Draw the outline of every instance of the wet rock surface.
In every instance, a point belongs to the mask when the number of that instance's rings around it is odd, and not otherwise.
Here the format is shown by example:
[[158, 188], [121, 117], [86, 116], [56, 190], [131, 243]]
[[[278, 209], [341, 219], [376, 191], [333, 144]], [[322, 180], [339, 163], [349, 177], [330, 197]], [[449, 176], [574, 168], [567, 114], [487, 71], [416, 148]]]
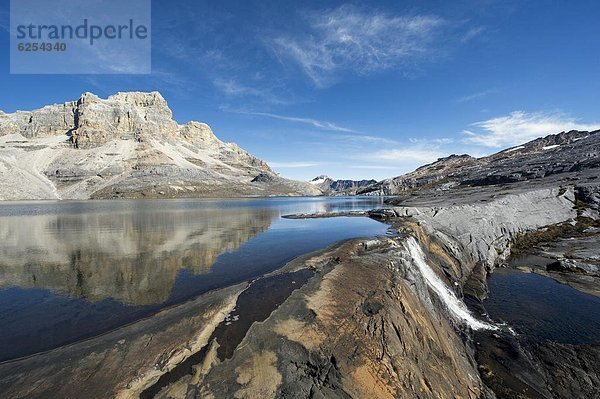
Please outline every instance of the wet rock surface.
[[244, 340], [231, 359], [215, 364], [197, 385], [188, 385], [186, 392], [190, 397], [324, 397], [331, 398], [366, 397], [434, 397], [440, 392], [459, 397], [485, 397], [489, 395], [479, 378], [474, 361], [467, 349], [468, 343], [464, 342], [435, 302], [436, 298], [429, 295], [420, 276], [398, 261], [401, 249], [395, 239], [386, 239], [370, 251], [364, 242], [349, 242], [309, 260], [319, 273], [304, 287], [296, 292], [263, 323], [253, 325]]
[[[313, 274], [312, 269], [303, 269], [293, 272], [283, 273], [258, 279], [252, 283], [238, 298], [236, 306], [217, 327], [211, 336], [207, 345], [163, 376], [154, 384], [143, 391], [140, 395], [140, 399], [168, 396], [173, 385], [192, 379], [199, 366], [211, 360], [211, 356], [216, 356], [215, 360], [223, 361], [231, 357], [253, 323], [264, 321], [279, 305], [285, 301], [293, 291], [303, 286]], [[212, 348], [213, 352], [209, 353]]]
[[570, 223], [555, 225], [519, 237], [516, 243], [519, 247], [519, 252], [511, 261], [512, 267], [550, 277], [557, 281], [592, 295], [600, 296], [600, 232], [598, 228], [600, 224], [597, 219], [579, 218]]
[[[427, 190], [408, 197], [401, 197], [390, 201], [394, 207], [370, 213], [374, 217], [386, 219], [395, 217], [410, 218], [422, 225], [428, 235], [443, 239], [449, 248], [452, 241], [456, 241], [460, 250], [472, 258], [471, 266], [466, 268], [467, 280], [459, 280], [474, 314], [486, 314], [486, 309], [480, 302], [489, 295], [487, 279], [496, 267], [507, 264], [512, 267], [546, 276], [588, 294], [597, 295], [600, 284], [597, 278], [599, 231], [595, 211], [597, 207], [597, 185], [588, 170], [581, 173], [569, 184], [566, 179], [550, 176], [530, 183], [522, 182], [479, 188], [465, 187], [429, 199]], [[495, 331], [477, 331], [473, 339], [478, 368], [483, 382], [500, 398], [581, 398], [598, 396], [598, 367], [600, 334], [588, 335], [585, 343], [566, 343], [525, 334], [514, 335], [508, 324]], [[553, 296], [556, 305], [566, 300], [559, 292]], [[588, 323], [587, 318], [581, 318], [573, 323]], [[520, 299], [515, 298], [513, 305], [518, 308]], [[577, 183], [585, 177], [587, 184]], [[571, 324], [571, 329], [576, 330], [576, 325]], [[558, 318], [553, 322], [562, 323]]]
[[483, 381], [494, 391], [498, 398], [594, 398], [600, 396], [600, 368], [598, 360], [600, 353], [600, 344], [575, 345], [546, 341], [531, 340], [525, 337], [518, 338], [509, 334], [496, 334], [478, 333], [476, 336], [477, 360]]
[[[486, 309], [481, 303], [489, 294], [487, 279], [497, 266], [507, 265], [546, 276], [584, 292], [597, 295], [598, 235], [599, 229], [593, 212], [596, 206], [595, 183], [568, 183], [564, 180], [550, 177], [529, 184], [524, 182], [481, 188], [465, 187], [432, 199], [427, 197], [427, 192], [390, 201], [392, 206], [369, 212], [370, 217], [390, 222], [397, 231], [417, 237], [427, 254], [428, 260], [459, 297], [465, 295], [474, 315], [486, 315]], [[598, 367], [600, 336], [590, 336], [592, 343], [568, 343], [534, 337], [526, 334], [514, 335], [509, 325], [500, 324], [496, 330], [462, 334], [459, 329], [454, 333], [465, 338], [463, 353], [473, 353], [483, 388], [477, 395], [504, 398], [562, 398], [598, 396]], [[363, 292], [363, 302], [354, 308], [363, 315], [373, 317], [389, 311], [393, 304], [373, 299], [373, 292]], [[387, 397], [380, 392], [357, 393], [336, 384], [337, 397]], [[428, 397], [426, 393], [417, 390], [391, 393], [394, 397]], [[341, 360], [339, 355], [325, 367], [347, 376], [347, 369], [340, 369]], [[435, 299], [429, 303], [434, 312], [446, 307]], [[527, 261], [520, 265], [514, 263], [513, 253], [526, 257]], [[321, 388], [308, 391], [326, 396], [334, 394]], [[325, 217], [333, 215], [299, 215], [299, 217]], [[366, 247], [382, 249], [378, 244], [370, 243]], [[390, 381], [384, 385], [398, 387], [397, 382]], [[428, 290], [417, 286], [416, 292], [421, 293]], [[443, 392], [447, 394], [449, 387], [437, 388]], [[232, 393], [219, 391], [216, 397]], [[428, 303], [426, 299], [420, 298], [420, 303]], [[558, 293], [556, 300], [559, 304], [561, 299]], [[362, 253], [367, 258], [375, 255]], [[538, 260], [530, 262], [532, 255]], [[283, 382], [287, 378], [280, 372]]]
[[234, 307], [237, 297], [247, 285], [241, 284], [209, 293], [182, 305], [168, 309], [148, 318], [95, 338], [59, 348], [55, 350], [0, 364], [0, 391], [3, 398], [106, 398], [110, 397], [133, 398], [167, 371], [203, 347], [216, 327]]
[[[588, 307], [570, 295], [566, 295], [567, 288], [559, 290], [550, 289], [548, 303], [532, 302], [537, 294], [531, 293], [531, 298], [512, 297], [514, 313], [521, 312], [523, 299], [529, 302], [525, 306], [533, 306], [541, 312], [527, 312], [523, 315], [533, 327], [536, 319], [541, 319], [536, 331], [521, 331], [515, 335], [514, 330], [497, 333], [479, 332], [475, 335], [477, 360], [483, 381], [501, 398], [585, 398], [600, 396], [600, 369], [598, 365], [600, 357], [600, 334], [594, 330], [594, 324], [600, 310], [596, 306]], [[595, 227], [596, 221], [585, 219], [577, 219], [570, 222], [542, 228], [519, 236], [514, 243], [516, 255], [508, 259], [508, 267], [550, 278], [561, 284], [567, 285], [583, 293], [598, 296], [600, 287], [597, 271], [597, 261], [600, 251], [598, 244], [600, 237]], [[480, 302], [474, 307], [486, 312]], [[565, 306], [575, 306], [575, 311], [571, 311]], [[579, 315], [575, 320], [571, 314]], [[584, 301], [591, 302], [592, 297]]]

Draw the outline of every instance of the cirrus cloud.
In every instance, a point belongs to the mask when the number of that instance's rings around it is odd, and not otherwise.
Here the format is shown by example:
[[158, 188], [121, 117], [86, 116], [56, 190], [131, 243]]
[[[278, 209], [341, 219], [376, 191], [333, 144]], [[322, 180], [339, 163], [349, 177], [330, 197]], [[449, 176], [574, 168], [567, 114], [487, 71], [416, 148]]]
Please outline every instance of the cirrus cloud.
[[579, 122], [574, 118], [559, 112], [553, 113], [547, 113], [541, 112], [529, 113], [522, 111], [515, 111], [506, 116], [498, 117], [474, 123], [471, 125], [474, 129], [462, 131], [468, 136], [463, 142], [490, 147], [499, 147], [517, 145], [544, 136], [570, 130], [595, 130], [600, 128], [600, 123], [596, 123], [588, 124]]
[[429, 163], [447, 155], [446, 153], [436, 149], [430, 149], [432, 150], [417, 148], [402, 148], [398, 149], [381, 150], [370, 155], [371, 157], [377, 160], [384, 161], [391, 161], [399, 163]]
[[379, 12], [366, 11], [350, 5], [344, 5], [327, 12], [309, 15], [309, 30], [311, 34], [301, 38], [286, 36], [277, 37], [271, 42], [278, 55], [295, 61], [316, 86], [323, 87], [330, 83], [331, 73], [336, 70], [349, 69], [361, 73], [368, 73], [391, 68], [405, 63], [412, 62], [430, 53], [434, 40], [441, 32], [441, 28], [447, 23], [442, 18], [432, 15], [394, 16]]

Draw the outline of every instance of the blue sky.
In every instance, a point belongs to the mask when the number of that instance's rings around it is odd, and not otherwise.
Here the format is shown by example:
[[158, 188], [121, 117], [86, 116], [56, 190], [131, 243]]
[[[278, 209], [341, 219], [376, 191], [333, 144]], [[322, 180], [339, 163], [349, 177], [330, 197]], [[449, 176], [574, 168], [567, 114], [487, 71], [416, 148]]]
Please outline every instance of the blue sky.
[[600, 1], [495, 1], [491, 0], [342, 2], [338, 1], [152, 1], [152, 75], [9, 75], [9, 0], [0, 0], [0, 110], [11, 112], [75, 99], [88, 90], [104, 97], [119, 91], [160, 91], [167, 100], [180, 124], [195, 119], [209, 124], [222, 140], [235, 142], [257, 156], [268, 161], [282, 176], [306, 180], [323, 173], [336, 178], [383, 178], [395, 176], [452, 153], [467, 153], [480, 156], [544, 135], [571, 128], [592, 129], [600, 126], [598, 107], [600, 92]]

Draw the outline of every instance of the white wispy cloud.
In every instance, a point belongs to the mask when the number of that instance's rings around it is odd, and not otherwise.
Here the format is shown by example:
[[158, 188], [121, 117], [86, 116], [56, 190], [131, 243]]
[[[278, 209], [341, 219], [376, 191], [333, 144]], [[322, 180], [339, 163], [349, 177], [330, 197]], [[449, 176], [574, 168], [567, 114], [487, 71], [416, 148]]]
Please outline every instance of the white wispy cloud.
[[390, 161], [401, 164], [416, 163], [430, 163], [446, 155], [444, 152], [437, 149], [407, 148], [399, 148], [395, 149], [390, 149], [378, 151], [369, 155], [370, 158], [382, 161]]
[[454, 142], [454, 138], [409, 138], [410, 142], [415, 144], [442, 145], [450, 144]]
[[462, 43], [466, 43], [481, 35], [486, 29], [484, 26], [476, 26], [478, 27], [473, 27], [467, 30], [460, 39]]
[[432, 44], [446, 22], [442, 18], [432, 15], [392, 16], [384, 13], [362, 9], [349, 5], [344, 5], [329, 11], [309, 15], [308, 21], [310, 33], [301, 38], [286, 36], [277, 37], [272, 42], [274, 48], [280, 56], [294, 60], [317, 86], [325, 86], [329, 83], [331, 72], [340, 69], [349, 69], [361, 73], [367, 73], [392, 68], [409, 62], [413, 62], [422, 57], [431, 55]]
[[273, 113], [236, 110], [220, 107], [223, 111], [247, 115], [266, 117], [285, 121], [306, 124], [322, 130], [341, 132], [356, 132], [352, 129], [341, 126], [331, 122], [308, 118], [273, 114]]
[[[365, 145], [364, 143], [380, 145], [395, 145], [399, 143], [392, 139], [373, 135], [365, 134], [351, 128], [345, 127], [335, 123], [311, 118], [282, 115], [270, 113], [231, 109], [226, 107], [219, 107], [222, 111], [235, 113], [245, 115], [265, 117], [294, 123], [298, 123], [308, 125], [323, 131], [328, 131], [336, 134], [327, 137], [328, 140], [332, 140], [343, 141], [347, 144]], [[321, 141], [320, 145], [326, 145], [327, 143]], [[322, 139], [322, 133], [319, 134]]]
[[248, 97], [254, 97], [265, 101], [272, 104], [278, 104], [282, 105], [288, 103], [288, 101], [281, 98], [273, 93], [272, 89], [263, 85], [261, 88], [253, 87], [242, 84], [233, 79], [228, 79], [218, 78], [214, 80], [212, 84], [228, 96], [241, 98]]
[[[419, 167], [433, 162], [452, 153], [443, 147], [438, 145], [406, 144], [404, 147], [398, 146], [390, 148], [371, 151], [355, 154], [353, 158], [362, 160], [364, 164], [356, 167], [359, 169], [389, 171], [385, 173], [381, 172], [377, 174], [378, 178], [386, 178], [401, 175], [414, 170]], [[352, 165], [359, 165], [355, 161]]]
[[395, 145], [399, 143], [395, 140], [377, 136], [361, 134], [353, 134], [351, 135], [338, 135], [337, 138], [346, 142], [366, 143], [381, 145]]
[[499, 147], [517, 145], [544, 136], [570, 130], [595, 130], [600, 128], [600, 123], [580, 123], [574, 118], [559, 112], [551, 113], [541, 112], [529, 113], [522, 111], [515, 111], [506, 116], [498, 117], [479, 122], [473, 123], [471, 129], [462, 131], [468, 136], [463, 142], [490, 147]]
[[113, 42], [103, 42], [90, 46], [80, 43], [75, 43], [69, 44], [73, 47], [77, 46], [78, 52], [77, 62], [87, 66], [90, 71], [101, 71], [105, 73], [132, 74], [145, 73], [150, 70], [150, 52], [138, 51], [130, 51], [122, 42], [117, 42], [116, 46]]
[[487, 89], [489, 90], [485, 90], [473, 93], [468, 95], [462, 96], [456, 99], [456, 102], [461, 103], [469, 102], [483, 98], [489, 96], [489, 95], [497, 93], [499, 91], [496, 89]]
[[153, 67], [151, 75], [149, 76], [149, 80], [155, 85], [166, 86], [168, 91], [175, 92], [181, 95], [189, 94], [197, 88], [197, 82], [182, 75], [159, 67]]

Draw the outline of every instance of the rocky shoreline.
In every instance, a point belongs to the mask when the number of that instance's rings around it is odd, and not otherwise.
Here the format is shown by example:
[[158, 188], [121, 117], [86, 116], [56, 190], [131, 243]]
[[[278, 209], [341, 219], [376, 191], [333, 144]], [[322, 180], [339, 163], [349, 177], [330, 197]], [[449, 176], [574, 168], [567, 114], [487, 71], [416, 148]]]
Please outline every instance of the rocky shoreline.
[[311, 213], [307, 213], [291, 214], [283, 215], [280, 217], [287, 219], [320, 219], [336, 217], [367, 217], [371, 214], [367, 211], [348, 211], [346, 212], [329, 212]]
[[[448, 287], [454, 286], [458, 296], [464, 296], [474, 314], [486, 314], [481, 300], [487, 296], [487, 275], [499, 266], [514, 265], [510, 251], [520, 252], [525, 245], [529, 252], [555, 256], [543, 270], [534, 268], [530, 270], [545, 275], [585, 292], [596, 294], [598, 285], [595, 266], [600, 253], [595, 244], [600, 236], [596, 227], [598, 220], [594, 213], [598, 202], [583, 203], [576, 199], [583, 188], [575, 186], [563, 187], [517, 190], [499, 195], [482, 192], [482, 196], [489, 195], [489, 201], [466, 201], [446, 207], [437, 205], [433, 207], [396, 206], [368, 212], [369, 217], [387, 220], [400, 234], [395, 243], [406, 241], [407, 235], [417, 237], [422, 246], [424, 242], [429, 263], [436, 265], [438, 275], [444, 276]], [[487, 331], [464, 330], [455, 326], [455, 333], [462, 337], [465, 347], [460, 351], [473, 355], [483, 388], [475, 397], [538, 397], [545, 398], [594, 397], [600, 393], [597, 388], [600, 374], [595, 361], [600, 356], [599, 345], [575, 345], [536, 340], [526, 336], [515, 336], [509, 326]], [[402, 397], [406, 396], [427, 397], [435, 391], [420, 390], [413, 386], [411, 391], [400, 394], [397, 381], [385, 383], [376, 378], [381, 385], [395, 388], [387, 393], [369, 393], [375, 397]], [[387, 239], [371, 241], [371, 246], [388, 255], [393, 250], [383, 244]], [[342, 213], [329, 214], [293, 215], [294, 218], [307, 218], [349, 216]], [[548, 236], [547, 232], [564, 225], [573, 227]], [[360, 261], [384, 255], [364, 252]], [[367, 394], [350, 390], [346, 393], [351, 397], [362, 397]], [[337, 295], [341, 295], [345, 286], [336, 281]], [[393, 308], [392, 304], [385, 303], [377, 310]], [[444, 309], [444, 304], [437, 302], [438, 309]], [[441, 392], [451, 392], [451, 388], [445, 387]], [[451, 321], [453, 315], [446, 313], [446, 318]], [[559, 267], [566, 263], [572, 267]], [[353, 388], [361, 384], [354, 381]]]

